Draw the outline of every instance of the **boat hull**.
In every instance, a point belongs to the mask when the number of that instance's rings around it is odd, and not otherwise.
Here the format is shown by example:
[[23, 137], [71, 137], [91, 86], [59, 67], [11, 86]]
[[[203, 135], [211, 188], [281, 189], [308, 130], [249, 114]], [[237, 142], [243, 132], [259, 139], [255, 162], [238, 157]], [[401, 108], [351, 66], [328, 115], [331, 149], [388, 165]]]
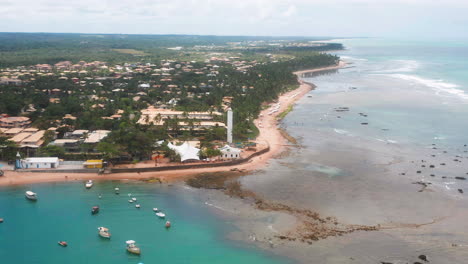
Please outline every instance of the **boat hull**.
[[31, 196], [27, 196], [26, 194], [25, 198], [26, 196], [26, 199], [33, 201], [37, 201], [37, 197]]
[[103, 238], [110, 239], [111, 238], [111, 234], [109, 233], [107, 233], [99, 232], [99, 236]]
[[134, 247], [132, 248], [127, 248], [127, 251], [132, 254], [139, 255], [141, 254], [141, 252], [140, 248]]

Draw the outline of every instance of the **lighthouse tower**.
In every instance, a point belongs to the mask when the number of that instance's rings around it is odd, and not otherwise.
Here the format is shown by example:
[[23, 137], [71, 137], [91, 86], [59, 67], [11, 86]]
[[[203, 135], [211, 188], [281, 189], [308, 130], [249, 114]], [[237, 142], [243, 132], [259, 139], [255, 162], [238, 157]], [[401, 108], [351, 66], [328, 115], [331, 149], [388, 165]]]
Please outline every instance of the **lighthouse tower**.
[[233, 140], [232, 132], [233, 128], [233, 113], [231, 108], [229, 108], [227, 114], [227, 142], [230, 144], [232, 144]]

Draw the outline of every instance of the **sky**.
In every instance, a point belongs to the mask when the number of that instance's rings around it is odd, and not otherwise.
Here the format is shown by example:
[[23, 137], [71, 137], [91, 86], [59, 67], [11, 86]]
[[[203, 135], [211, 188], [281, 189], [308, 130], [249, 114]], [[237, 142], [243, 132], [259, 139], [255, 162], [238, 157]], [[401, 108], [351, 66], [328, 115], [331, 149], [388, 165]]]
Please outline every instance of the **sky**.
[[321, 36], [344, 37], [407, 37], [447, 38], [468, 37], [468, 0], [79, 0], [0, 0], [0, 32], [51, 32], [96, 33], [151, 34], [243, 35], [270, 36]]

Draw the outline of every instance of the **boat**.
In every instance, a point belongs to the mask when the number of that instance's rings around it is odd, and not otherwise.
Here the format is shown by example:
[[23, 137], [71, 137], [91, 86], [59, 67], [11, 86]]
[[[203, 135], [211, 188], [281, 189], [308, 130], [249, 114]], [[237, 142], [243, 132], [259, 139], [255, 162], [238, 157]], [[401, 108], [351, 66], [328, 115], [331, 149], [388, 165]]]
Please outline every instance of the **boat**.
[[98, 227], [99, 233], [98, 231], [99, 236], [103, 237], [104, 238], [110, 238], [111, 236], [110, 232], [109, 234], [109, 229], [104, 227]]
[[137, 201], [137, 200], [134, 196], [132, 199], [133, 201]]
[[0, 218], [0, 223], [3, 223], [4, 221], [4, 219], [2, 218]]
[[115, 189], [114, 187], [115, 193], [115, 194], [119, 194], [120, 189], [117, 187]]
[[88, 190], [89, 189], [93, 186], [93, 181], [92, 180], [88, 180], [85, 184], [85, 186]]
[[127, 201], [130, 203], [132, 203], [135, 202], [131, 199]]
[[141, 207], [140, 204], [136, 204], [135, 206], [136, 208], [140, 208]]
[[59, 241], [58, 244], [63, 247], [67, 247], [68, 246], [67, 242], [63, 241]]
[[91, 214], [92, 213], [93, 214], [97, 214], [99, 211], [99, 206], [95, 206], [93, 207], [92, 208]]
[[155, 212], [158, 212], [158, 208], [153, 208], [154, 213]]
[[166, 221], [165, 226], [166, 228], [170, 228], [171, 226], [171, 225], [170, 221]]
[[27, 199], [35, 201], [37, 200], [37, 194], [31, 191], [26, 191], [25, 195]]
[[165, 218], [165, 214], [161, 212], [157, 212], [156, 215], [161, 218]]
[[129, 240], [127, 241], [126, 242], [127, 246], [127, 250], [128, 252], [133, 254], [140, 255], [141, 253], [141, 252], [140, 248], [135, 245], [136, 242], [133, 240]]

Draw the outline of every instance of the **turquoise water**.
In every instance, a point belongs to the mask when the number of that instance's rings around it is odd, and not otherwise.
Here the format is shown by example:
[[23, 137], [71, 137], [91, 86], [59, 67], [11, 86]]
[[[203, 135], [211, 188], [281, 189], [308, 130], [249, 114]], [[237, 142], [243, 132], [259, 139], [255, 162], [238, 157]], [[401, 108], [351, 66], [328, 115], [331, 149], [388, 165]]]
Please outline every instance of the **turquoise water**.
[[[338, 74], [320, 76], [309, 80], [319, 87], [312, 93], [318, 98], [323, 98], [318, 105], [306, 106], [303, 113], [296, 111], [288, 121], [290, 126], [306, 113], [313, 122], [306, 123], [313, 127], [323, 127], [353, 136], [406, 144], [415, 144], [421, 146], [436, 144], [456, 148], [468, 143], [466, 132], [468, 126], [468, 42], [420, 41], [409, 41], [382, 39], [354, 39], [342, 41], [347, 49], [337, 54], [350, 63], [349, 68], [340, 70]], [[352, 111], [343, 114], [343, 119], [330, 119], [337, 115], [330, 110], [341, 106], [350, 106]], [[361, 116], [357, 113], [366, 113], [367, 117]], [[367, 126], [360, 125], [361, 122], [367, 122]]]
[[[225, 232], [232, 228], [202, 205], [192, 193], [179, 187], [170, 187], [150, 184], [99, 182], [87, 191], [82, 183], [62, 183], [0, 188], [0, 216], [6, 220], [0, 226], [0, 258], [2, 263], [118, 263], [285, 263], [285, 260], [267, 254], [262, 251], [246, 247], [225, 239]], [[142, 250], [142, 256], [129, 255], [125, 250], [125, 240], [135, 240]], [[168, 230], [164, 227], [165, 221], [156, 217], [152, 210], [153, 207], [161, 208], [172, 223], [172, 227]], [[96, 234], [99, 226], [109, 227], [112, 237], [109, 241], [100, 237]], [[24, 192], [30, 188], [40, 196], [38, 202], [32, 202], [25, 199]], [[142, 209], [136, 209], [134, 204], [128, 202], [128, 193], [137, 198]], [[93, 205], [100, 205], [100, 214], [91, 215], [90, 210]], [[59, 240], [67, 241], [69, 246], [65, 248], [56, 245]], [[115, 195], [112, 189], [118, 184], [121, 190], [121, 195]], [[102, 199], [97, 198], [99, 194], [103, 194]]]

